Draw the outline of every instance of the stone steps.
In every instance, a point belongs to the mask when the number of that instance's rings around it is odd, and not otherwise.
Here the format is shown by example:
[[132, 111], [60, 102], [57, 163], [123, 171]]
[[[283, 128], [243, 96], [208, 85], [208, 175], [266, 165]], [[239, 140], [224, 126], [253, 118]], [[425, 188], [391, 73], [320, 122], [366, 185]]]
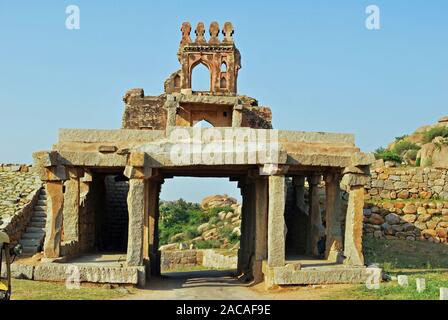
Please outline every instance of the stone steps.
[[38, 200], [35, 206], [29, 223], [19, 242], [23, 248], [23, 253], [26, 255], [32, 255], [40, 251], [42, 247], [45, 235], [46, 214], [47, 200], [45, 189], [44, 188], [39, 192]]

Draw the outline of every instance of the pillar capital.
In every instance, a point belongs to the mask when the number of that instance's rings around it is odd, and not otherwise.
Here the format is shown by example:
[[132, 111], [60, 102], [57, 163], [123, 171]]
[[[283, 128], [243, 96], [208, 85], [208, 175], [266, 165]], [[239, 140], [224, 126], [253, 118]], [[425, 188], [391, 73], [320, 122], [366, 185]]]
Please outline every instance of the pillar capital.
[[124, 172], [124, 174], [127, 178], [132, 179], [143, 179], [143, 180], [151, 178], [153, 175], [153, 169], [150, 167], [142, 167], [126, 166]]
[[69, 179], [68, 173], [66, 167], [61, 165], [55, 165], [57, 166], [52, 166], [44, 168], [44, 169], [41, 173], [41, 177], [40, 177], [42, 181], [64, 181], [68, 179]]
[[265, 164], [259, 168], [259, 175], [264, 176], [281, 176], [285, 175], [288, 171], [289, 167], [288, 165], [280, 164]]

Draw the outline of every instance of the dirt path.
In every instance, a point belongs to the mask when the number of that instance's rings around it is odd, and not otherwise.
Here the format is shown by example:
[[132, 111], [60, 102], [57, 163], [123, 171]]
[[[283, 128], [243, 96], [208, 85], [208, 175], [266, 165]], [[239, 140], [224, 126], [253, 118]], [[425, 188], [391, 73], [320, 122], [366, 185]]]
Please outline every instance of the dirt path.
[[266, 292], [263, 285], [251, 286], [242, 283], [236, 279], [231, 271], [196, 271], [186, 273], [173, 273], [164, 275], [160, 278], [155, 278], [151, 280], [146, 289], [136, 290], [134, 294], [130, 295], [125, 299], [146, 300], [156, 300], [160, 299], [169, 300], [188, 300], [192, 299], [211, 300], [273, 300], [277, 299], [294, 300], [313, 300], [326, 299], [337, 296], [348, 285], [316, 286], [282, 288]]

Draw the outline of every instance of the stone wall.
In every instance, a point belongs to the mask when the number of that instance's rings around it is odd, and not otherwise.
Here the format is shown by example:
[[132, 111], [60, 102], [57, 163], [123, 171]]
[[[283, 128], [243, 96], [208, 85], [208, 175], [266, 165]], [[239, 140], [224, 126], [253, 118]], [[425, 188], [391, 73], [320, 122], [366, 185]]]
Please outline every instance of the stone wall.
[[406, 199], [437, 199], [448, 200], [448, 170], [428, 168], [406, 167], [388, 168], [380, 167], [382, 168], [376, 168], [371, 171], [371, 178], [369, 182], [366, 186], [366, 199], [370, 200], [387, 199], [385, 200]]
[[232, 252], [228, 251], [224, 252], [218, 251], [211, 249], [207, 249], [203, 250], [165, 250], [161, 251], [161, 270], [166, 271], [177, 269], [185, 269], [193, 267], [201, 266], [212, 269], [236, 269], [237, 265], [237, 259], [236, 252]]
[[40, 188], [42, 187], [42, 183], [37, 175], [30, 166], [21, 164], [0, 164], [0, 229], [6, 232], [10, 237], [12, 242], [17, 242], [20, 238], [30, 219], [33, 212], [33, 208], [37, 201]]
[[374, 204], [366, 202], [364, 212], [364, 234], [375, 238], [416, 240], [424, 240], [437, 243], [447, 243], [448, 223], [448, 202], [439, 202], [426, 200], [412, 202], [394, 201]]

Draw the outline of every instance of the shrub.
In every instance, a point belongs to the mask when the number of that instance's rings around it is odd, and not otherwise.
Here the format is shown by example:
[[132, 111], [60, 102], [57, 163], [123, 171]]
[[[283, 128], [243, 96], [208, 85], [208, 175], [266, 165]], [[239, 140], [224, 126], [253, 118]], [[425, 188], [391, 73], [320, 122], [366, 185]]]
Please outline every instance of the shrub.
[[409, 136], [407, 135], [402, 135], [404, 136], [395, 137], [396, 142], [403, 140]]
[[423, 139], [424, 143], [428, 143], [432, 142], [433, 139], [437, 137], [448, 137], [448, 127], [435, 127], [425, 132], [424, 137]]
[[416, 151], [420, 150], [420, 147], [416, 144], [412, 142], [403, 140], [401, 140], [394, 146], [393, 151], [394, 152], [399, 155], [402, 156], [403, 156], [404, 153], [409, 150]]
[[421, 166], [421, 158], [417, 158], [416, 161], [416, 166], [419, 167]]
[[199, 241], [195, 242], [195, 247], [198, 249], [209, 249], [218, 248], [221, 246], [221, 242], [218, 240], [201, 240], [203, 241]]
[[378, 148], [374, 153], [376, 159], [382, 159], [385, 161], [392, 161], [401, 163], [402, 161], [402, 157], [393, 151], [387, 150], [383, 148]]
[[416, 161], [417, 160], [418, 150], [409, 150], [406, 154], [408, 158], [414, 161]]

